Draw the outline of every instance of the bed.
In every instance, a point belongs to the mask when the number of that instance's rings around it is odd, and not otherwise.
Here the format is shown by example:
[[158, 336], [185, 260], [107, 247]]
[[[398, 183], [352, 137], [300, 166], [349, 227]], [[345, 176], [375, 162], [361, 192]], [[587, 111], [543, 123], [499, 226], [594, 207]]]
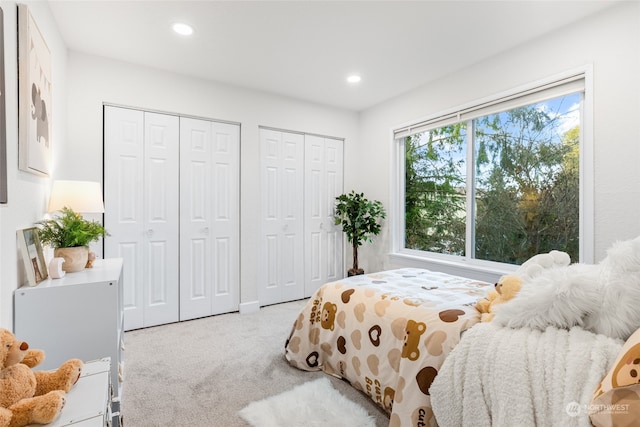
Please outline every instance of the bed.
[[323, 285], [310, 299], [295, 321], [285, 347], [285, 356], [290, 364], [300, 369], [310, 371], [322, 370], [329, 374], [348, 381], [351, 385], [365, 393], [390, 414], [390, 426], [437, 425], [430, 404], [429, 388], [449, 352], [458, 344], [461, 334], [479, 321], [480, 315], [474, 306], [477, 300], [486, 295], [488, 283], [421, 269], [405, 268], [366, 275], [355, 276]]
[[291, 333], [285, 344], [285, 357], [292, 366], [307, 371], [321, 371], [345, 380], [368, 396], [389, 414], [389, 426], [477, 426], [506, 425], [531, 426], [546, 425], [587, 426], [591, 424], [589, 415], [592, 393], [612, 365], [622, 346], [622, 342], [577, 328], [562, 330], [551, 328], [545, 331], [501, 328], [490, 323], [479, 323], [480, 315], [474, 306], [477, 300], [487, 294], [488, 283], [421, 269], [405, 268], [348, 278], [325, 284], [313, 295], [294, 321]]

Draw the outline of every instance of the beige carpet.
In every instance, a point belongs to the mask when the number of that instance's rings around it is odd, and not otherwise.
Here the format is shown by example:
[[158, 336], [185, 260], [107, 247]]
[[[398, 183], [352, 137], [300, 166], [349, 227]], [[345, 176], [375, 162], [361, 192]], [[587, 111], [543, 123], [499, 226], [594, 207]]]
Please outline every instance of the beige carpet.
[[249, 403], [282, 393], [300, 384], [322, 377], [330, 378], [332, 386], [347, 398], [360, 405], [375, 418], [377, 427], [387, 426], [389, 421], [385, 413], [366, 396], [344, 382], [320, 372], [304, 372], [290, 366], [284, 358], [284, 345], [296, 317], [306, 300], [263, 307], [258, 313], [243, 315], [233, 313], [128, 332], [125, 336], [125, 381], [123, 387], [122, 411], [125, 425], [130, 427], [165, 426], [218, 426], [231, 427], [248, 425], [237, 413]]

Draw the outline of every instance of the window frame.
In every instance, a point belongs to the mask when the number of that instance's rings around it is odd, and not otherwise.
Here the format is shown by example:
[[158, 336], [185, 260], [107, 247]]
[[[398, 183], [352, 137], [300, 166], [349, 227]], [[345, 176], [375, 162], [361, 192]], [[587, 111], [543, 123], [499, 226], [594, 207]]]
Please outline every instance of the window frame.
[[[391, 248], [389, 256], [393, 264], [430, 269], [463, 276], [472, 276], [479, 279], [493, 281], [503, 274], [515, 271], [518, 266], [510, 264], [471, 258], [473, 240], [468, 238], [473, 232], [473, 215], [467, 215], [466, 256], [442, 254], [404, 248], [405, 215], [404, 210], [405, 169], [404, 160], [404, 143], [395, 136], [403, 129], [409, 129], [442, 117], [454, 115], [458, 112], [475, 108], [482, 105], [491, 104], [501, 99], [508, 99], [520, 93], [527, 92], [581, 74], [584, 79], [584, 93], [582, 99], [580, 119], [580, 185], [579, 190], [580, 204], [579, 245], [580, 263], [594, 263], [594, 167], [593, 144], [593, 86], [592, 65], [588, 64], [581, 67], [563, 72], [546, 78], [531, 82], [515, 88], [425, 117], [393, 127], [390, 131], [391, 149], [391, 197], [390, 234]], [[473, 150], [467, 149], [467, 169], [473, 166]], [[467, 206], [475, 206], [468, 200], [474, 196], [467, 191]]]

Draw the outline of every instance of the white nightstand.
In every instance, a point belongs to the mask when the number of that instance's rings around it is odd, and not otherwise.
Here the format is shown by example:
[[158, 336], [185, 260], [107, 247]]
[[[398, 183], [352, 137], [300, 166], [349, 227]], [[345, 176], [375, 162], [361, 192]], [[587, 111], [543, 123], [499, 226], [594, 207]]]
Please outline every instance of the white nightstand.
[[122, 380], [124, 368], [123, 291], [122, 274], [124, 261], [120, 258], [96, 260], [93, 268], [65, 275], [62, 279], [48, 279], [33, 287], [23, 286], [14, 291], [14, 332], [17, 338], [27, 342], [31, 348], [42, 349], [46, 355], [45, 361], [35, 369], [55, 369], [68, 359], [77, 358], [86, 362], [106, 357], [111, 358], [110, 379], [113, 390], [111, 409], [114, 426], [118, 426], [122, 391]]

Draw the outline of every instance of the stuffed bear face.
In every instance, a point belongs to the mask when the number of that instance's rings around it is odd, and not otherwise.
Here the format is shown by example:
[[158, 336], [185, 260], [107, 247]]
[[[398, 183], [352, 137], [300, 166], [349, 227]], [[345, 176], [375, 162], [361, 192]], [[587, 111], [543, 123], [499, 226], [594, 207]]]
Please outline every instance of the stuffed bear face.
[[326, 302], [323, 307], [321, 320], [321, 324], [322, 328], [327, 329], [333, 331], [334, 329], [334, 324], [336, 316], [337, 309], [337, 305], [332, 303]]
[[21, 362], [25, 356], [29, 347], [26, 342], [17, 340], [15, 336], [8, 330], [0, 328], [0, 362], [1, 364], [0, 369], [3, 369]]
[[506, 301], [512, 299], [520, 291], [522, 282], [520, 278], [514, 275], [506, 275], [501, 277], [495, 287], [496, 290], [501, 296], [502, 301]]
[[420, 354], [419, 345], [421, 336], [427, 328], [424, 322], [419, 322], [409, 319], [406, 324], [404, 337], [403, 342], [404, 340], [401, 356], [410, 360], [414, 361], [418, 359]]

